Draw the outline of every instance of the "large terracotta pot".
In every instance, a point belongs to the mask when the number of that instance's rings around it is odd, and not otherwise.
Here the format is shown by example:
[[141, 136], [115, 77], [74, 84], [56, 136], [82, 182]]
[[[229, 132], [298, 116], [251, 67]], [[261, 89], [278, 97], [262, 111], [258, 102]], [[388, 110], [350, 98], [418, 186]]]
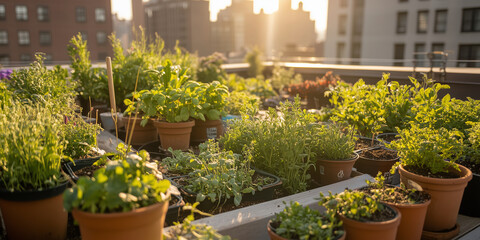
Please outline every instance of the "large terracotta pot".
[[[360, 154], [360, 155], [354, 166], [357, 170], [359, 172], [368, 174], [375, 177], [378, 173], [379, 171], [383, 173], [385, 172], [389, 172], [393, 165], [399, 160], [398, 156], [392, 159], [374, 159], [365, 157]], [[372, 151], [377, 149], [370, 149], [368, 150], [364, 150], [367, 151]], [[385, 149], [385, 150], [390, 151], [395, 151], [390, 149]]]
[[424, 226], [424, 230], [435, 232], [449, 230], [455, 227], [457, 219], [458, 213], [464, 190], [467, 184], [472, 178], [472, 174], [470, 170], [463, 166], [459, 165], [461, 172], [459, 178], [450, 178], [446, 179], [425, 177], [420, 175], [415, 174], [404, 169], [402, 165], [400, 165], [399, 169], [401, 180], [407, 187], [412, 187], [412, 181], [421, 186], [425, 192], [428, 192], [431, 196], [431, 203], [428, 207]]
[[[271, 225], [271, 221], [269, 221], [267, 225], [267, 229], [269, 236], [271, 240], [289, 240], [285, 238], [278, 235], [273, 229]], [[335, 239], [336, 240], [345, 240], [346, 236], [346, 232], [343, 232], [345, 233], [341, 236]]]
[[8, 239], [46, 239], [65, 239], [67, 232], [67, 221], [68, 215], [63, 206], [63, 193], [67, 186], [67, 182], [56, 187], [42, 191], [14, 192], [9, 192], [2, 190], [0, 193], [0, 207]]
[[157, 240], [162, 238], [164, 222], [168, 207], [168, 201], [159, 203], [127, 212], [117, 213], [97, 214], [81, 211], [77, 209], [72, 210], [73, 217], [79, 224], [81, 235], [83, 240], [100, 239], [106, 239], [127, 240], [134, 239]]
[[186, 122], [172, 123], [161, 121], [153, 121], [154, 125], [157, 129], [159, 135], [162, 148], [165, 149], [171, 148], [175, 150], [188, 150], [190, 143], [190, 135], [192, 131], [192, 127], [196, 124], [194, 120]]
[[427, 210], [431, 200], [426, 201], [426, 202], [418, 204], [404, 204], [386, 203], [387, 205], [392, 206], [396, 208], [400, 211], [401, 215], [401, 220], [398, 229], [397, 233], [396, 240], [410, 240], [421, 239], [423, 227]]
[[344, 160], [317, 160], [316, 164], [316, 168], [313, 174], [313, 178], [321, 185], [327, 185], [348, 179], [349, 179], [352, 171], [353, 166], [359, 157], [357, 153], [354, 153], [354, 157], [350, 159]]
[[[147, 143], [152, 142], [157, 140], [158, 136], [156, 129], [150, 119], [145, 126], [141, 126], [140, 123], [143, 119], [139, 117], [135, 118], [136, 117], [123, 116], [121, 118], [126, 130], [126, 136], [130, 136], [131, 131], [133, 126], [133, 135], [131, 139], [131, 145], [142, 145]], [[127, 138], [125, 142], [129, 141]]]
[[388, 240], [395, 240], [396, 238], [398, 227], [400, 223], [401, 218], [401, 214], [396, 208], [385, 205], [386, 207], [391, 208], [395, 211], [396, 215], [393, 219], [381, 222], [362, 222], [354, 220], [347, 218], [342, 215], [338, 215], [343, 222], [343, 226], [347, 234], [346, 239], [355, 240], [373, 240], [377, 239]]
[[201, 143], [206, 141], [209, 139], [214, 139], [218, 138], [223, 135], [223, 124], [221, 120], [208, 120], [204, 121], [196, 119], [195, 124], [192, 129], [191, 136], [191, 140], [189, 140], [193, 143]]

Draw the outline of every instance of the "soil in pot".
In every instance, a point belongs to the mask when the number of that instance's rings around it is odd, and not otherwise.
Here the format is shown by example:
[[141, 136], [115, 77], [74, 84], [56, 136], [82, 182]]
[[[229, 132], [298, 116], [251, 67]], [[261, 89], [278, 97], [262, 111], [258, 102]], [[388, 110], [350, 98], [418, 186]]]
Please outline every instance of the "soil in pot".
[[397, 133], [382, 133], [376, 136], [376, 140], [379, 140], [381, 143], [382, 141], [388, 144], [392, 142], [393, 141], [398, 140], [400, 139], [400, 135]]
[[358, 137], [358, 138], [355, 144], [355, 150], [359, 150], [368, 149], [376, 147], [382, 146], [381, 142], [380, 142], [377, 140], [365, 137]]
[[389, 172], [391, 168], [399, 159], [396, 151], [390, 149], [384, 148], [376, 148], [374, 149], [370, 149], [364, 150], [359, 154], [359, 158], [356, 162], [354, 166], [357, 170], [357, 171], [368, 174], [372, 176], [376, 176], [379, 171], [383, 173], [385, 172]]

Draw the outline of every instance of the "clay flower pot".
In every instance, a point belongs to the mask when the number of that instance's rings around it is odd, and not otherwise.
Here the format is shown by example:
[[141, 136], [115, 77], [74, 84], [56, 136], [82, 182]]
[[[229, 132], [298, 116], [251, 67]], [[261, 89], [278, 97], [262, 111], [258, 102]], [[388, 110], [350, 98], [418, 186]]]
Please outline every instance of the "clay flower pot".
[[459, 178], [431, 178], [415, 174], [404, 169], [402, 165], [400, 165], [399, 169], [401, 180], [407, 187], [412, 187], [412, 181], [421, 186], [423, 190], [431, 195], [431, 202], [428, 208], [424, 226], [424, 230], [434, 232], [449, 230], [455, 227], [460, 206], [464, 190], [468, 183], [472, 178], [472, 172], [467, 168], [461, 165], [459, 165], [461, 172]]
[[[133, 134], [130, 145], [142, 145], [151, 142], [156, 141], [158, 137], [158, 135], [152, 121], [149, 120], [147, 124], [144, 127], [140, 125], [142, 118], [140, 117], [134, 118], [136, 117], [122, 116], [121, 118], [122, 122], [125, 126], [126, 132], [126, 136], [130, 136], [131, 131], [133, 126]], [[134, 121], [135, 119], [135, 123], [134, 125]]]
[[[271, 240], [289, 240], [285, 238], [280, 236], [275, 232], [273, 227], [271, 225], [271, 221], [269, 221], [267, 225], [267, 229], [269, 236]], [[336, 240], [345, 240], [347, 235], [345, 231], [344, 234], [341, 236], [335, 239]]]
[[[379, 171], [383, 173], [384, 172], [389, 172], [391, 168], [399, 159], [395, 151], [390, 149], [384, 148], [377, 148], [375, 149], [368, 149], [361, 153], [359, 157], [354, 166], [357, 170], [359, 172], [368, 174], [372, 176], [376, 176]], [[380, 150], [391, 152], [387, 155], [391, 158], [385, 159], [375, 159], [375, 157], [368, 157], [364, 156], [364, 152], [374, 151], [378, 151]]]
[[191, 139], [190, 141], [194, 143], [201, 143], [206, 141], [209, 139], [214, 139], [219, 138], [222, 134], [223, 136], [223, 124], [221, 120], [208, 120], [204, 121], [196, 119], [195, 124], [192, 129], [191, 135]]
[[397, 233], [396, 240], [404, 240], [421, 239], [423, 227], [427, 210], [431, 200], [425, 201], [427, 202], [416, 204], [406, 204], [384, 203], [388, 205], [396, 208], [400, 211], [401, 215], [401, 220], [398, 229]]
[[186, 122], [172, 123], [161, 121], [153, 121], [153, 123], [156, 128], [159, 135], [162, 148], [165, 149], [171, 148], [175, 150], [185, 150], [189, 148], [190, 142], [190, 135], [192, 131], [192, 127], [196, 124], [194, 120]]
[[73, 217], [79, 223], [81, 235], [83, 240], [96, 239], [114, 239], [118, 240], [141, 239], [162, 239], [164, 222], [168, 207], [168, 201], [155, 204], [145, 207], [133, 210], [129, 212], [113, 213], [102, 214], [85, 212], [77, 209], [72, 210]]
[[348, 239], [363, 240], [381, 239], [384, 240], [396, 240], [397, 231], [401, 218], [401, 213], [396, 209], [387, 205], [385, 206], [394, 210], [396, 214], [395, 218], [386, 221], [380, 222], [364, 222], [358, 221], [344, 217], [343, 215], [339, 214], [340, 220], [344, 221], [343, 222], [343, 226], [348, 235]]
[[67, 181], [59, 186], [42, 191], [14, 192], [0, 191], [0, 207], [8, 239], [60, 239], [65, 239], [67, 235], [67, 221], [68, 215], [63, 206], [63, 193], [67, 186]]
[[346, 160], [317, 160], [316, 165], [316, 169], [313, 174], [313, 178], [321, 185], [327, 185], [335, 183], [344, 180], [349, 179], [352, 171], [353, 166], [357, 160], [359, 156], [357, 153], [354, 153], [354, 157]]

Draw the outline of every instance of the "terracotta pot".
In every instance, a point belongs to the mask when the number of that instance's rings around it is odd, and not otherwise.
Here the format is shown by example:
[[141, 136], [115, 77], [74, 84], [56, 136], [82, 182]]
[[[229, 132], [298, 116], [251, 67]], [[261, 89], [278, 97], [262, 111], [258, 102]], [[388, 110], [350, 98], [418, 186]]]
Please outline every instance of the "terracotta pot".
[[424, 226], [424, 230], [434, 232], [438, 232], [452, 229], [456, 224], [458, 213], [464, 190], [467, 184], [472, 178], [472, 174], [470, 170], [464, 166], [458, 165], [461, 170], [460, 177], [447, 179], [425, 177], [420, 175], [415, 174], [404, 169], [401, 164], [399, 168], [402, 183], [411, 188], [412, 186], [411, 182], [413, 181], [422, 187], [424, 191], [429, 193], [431, 196], [431, 203], [428, 207]]
[[390, 240], [395, 240], [397, 234], [397, 230], [400, 223], [401, 218], [401, 214], [396, 208], [385, 205], [389, 208], [391, 208], [395, 211], [396, 215], [393, 219], [381, 222], [362, 222], [354, 220], [347, 218], [342, 215], [338, 215], [343, 222], [343, 226], [348, 235], [347, 234], [347, 239], [356, 240], [370, 240], [375, 239]]
[[[269, 236], [271, 240], [289, 240], [287, 239], [282, 237], [275, 233], [275, 232], [271, 226], [271, 221], [269, 221], [267, 225], [267, 229]], [[344, 234], [338, 238], [334, 239], [337, 240], [345, 240], [346, 236], [346, 232], [344, 232]]]
[[96, 239], [106, 239], [127, 240], [134, 239], [157, 240], [162, 238], [164, 222], [168, 207], [168, 201], [159, 203], [127, 212], [117, 213], [99, 214], [89, 213], [76, 209], [72, 210], [73, 217], [79, 224], [81, 235], [83, 240]]
[[426, 202], [418, 204], [404, 204], [386, 203], [387, 205], [392, 206], [396, 208], [400, 211], [401, 215], [401, 219], [400, 224], [397, 231], [396, 240], [406, 240], [421, 239], [423, 227], [427, 210], [431, 200], [426, 201]]
[[[386, 159], [378, 160], [365, 157], [364, 157], [360, 154], [358, 159], [354, 165], [354, 166], [359, 172], [368, 174], [374, 177], [378, 174], [379, 171], [383, 173], [385, 172], [389, 172], [393, 165], [399, 160], [399, 159], [398, 155], [396, 158], [392, 159]], [[371, 151], [375, 149], [370, 149], [368, 150], [364, 150], [367, 151]], [[395, 151], [390, 149], [385, 149], [389, 151]]]
[[157, 129], [159, 135], [162, 148], [165, 149], [171, 148], [175, 150], [186, 150], [189, 148], [190, 140], [190, 135], [192, 131], [192, 127], [195, 125], [195, 121], [182, 122], [176, 123], [172, 123], [161, 121], [157, 121], [153, 121], [154, 125]]
[[63, 193], [67, 186], [67, 182], [56, 187], [42, 191], [20, 192], [10, 192], [2, 191], [0, 194], [0, 207], [8, 239], [65, 239], [67, 234], [67, 221], [68, 215], [63, 206]]
[[214, 139], [218, 138], [223, 135], [223, 125], [221, 120], [208, 120], [204, 121], [196, 119], [195, 124], [192, 129], [191, 136], [191, 140], [189, 140], [193, 143], [201, 143], [206, 141], [209, 139]]
[[[126, 130], [126, 136], [130, 136], [131, 128], [134, 127], [133, 132], [133, 134], [130, 145], [142, 145], [157, 140], [158, 136], [156, 129], [153, 124], [152, 121], [149, 120], [147, 124], [143, 127], [139, 124], [142, 120], [141, 116], [136, 118], [134, 117], [124, 116], [121, 118]], [[134, 125], [134, 121], [135, 119], [135, 123]], [[126, 141], [124, 142], [127, 142], [127, 138]]]
[[338, 182], [344, 180], [349, 179], [352, 171], [352, 168], [359, 156], [357, 153], [354, 153], [355, 156], [353, 158], [346, 160], [317, 160], [315, 172], [313, 174], [313, 178], [321, 185], [326, 185]]

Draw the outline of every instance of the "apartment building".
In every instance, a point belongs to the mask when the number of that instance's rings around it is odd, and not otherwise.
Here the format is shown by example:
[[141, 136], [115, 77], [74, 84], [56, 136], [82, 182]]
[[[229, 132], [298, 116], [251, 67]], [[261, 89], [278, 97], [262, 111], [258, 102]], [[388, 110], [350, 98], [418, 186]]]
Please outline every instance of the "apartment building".
[[112, 21], [110, 0], [84, 0], [80, 1], [66, 0], [0, 0], [0, 64], [9, 65], [21, 65], [32, 61], [36, 52], [43, 52], [48, 62], [60, 63], [69, 61], [67, 50], [67, 44], [72, 37], [80, 32], [87, 41], [92, 60], [104, 60], [107, 55], [111, 55], [112, 51], [107, 37], [112, 31]]
[[[433, 52], [446, 52], [448, 56], [447, 67], [480, 67], [480, 1], [476, 0], [329, 0], [327, 29], [325, 45], [325, 56], [329, 63], [373, 65], [412, 66], [414, 62], [418, 66], [430, 66], [427, 54]], [[441, 66], [441, 55], [433, 55], [433, 66]]]

